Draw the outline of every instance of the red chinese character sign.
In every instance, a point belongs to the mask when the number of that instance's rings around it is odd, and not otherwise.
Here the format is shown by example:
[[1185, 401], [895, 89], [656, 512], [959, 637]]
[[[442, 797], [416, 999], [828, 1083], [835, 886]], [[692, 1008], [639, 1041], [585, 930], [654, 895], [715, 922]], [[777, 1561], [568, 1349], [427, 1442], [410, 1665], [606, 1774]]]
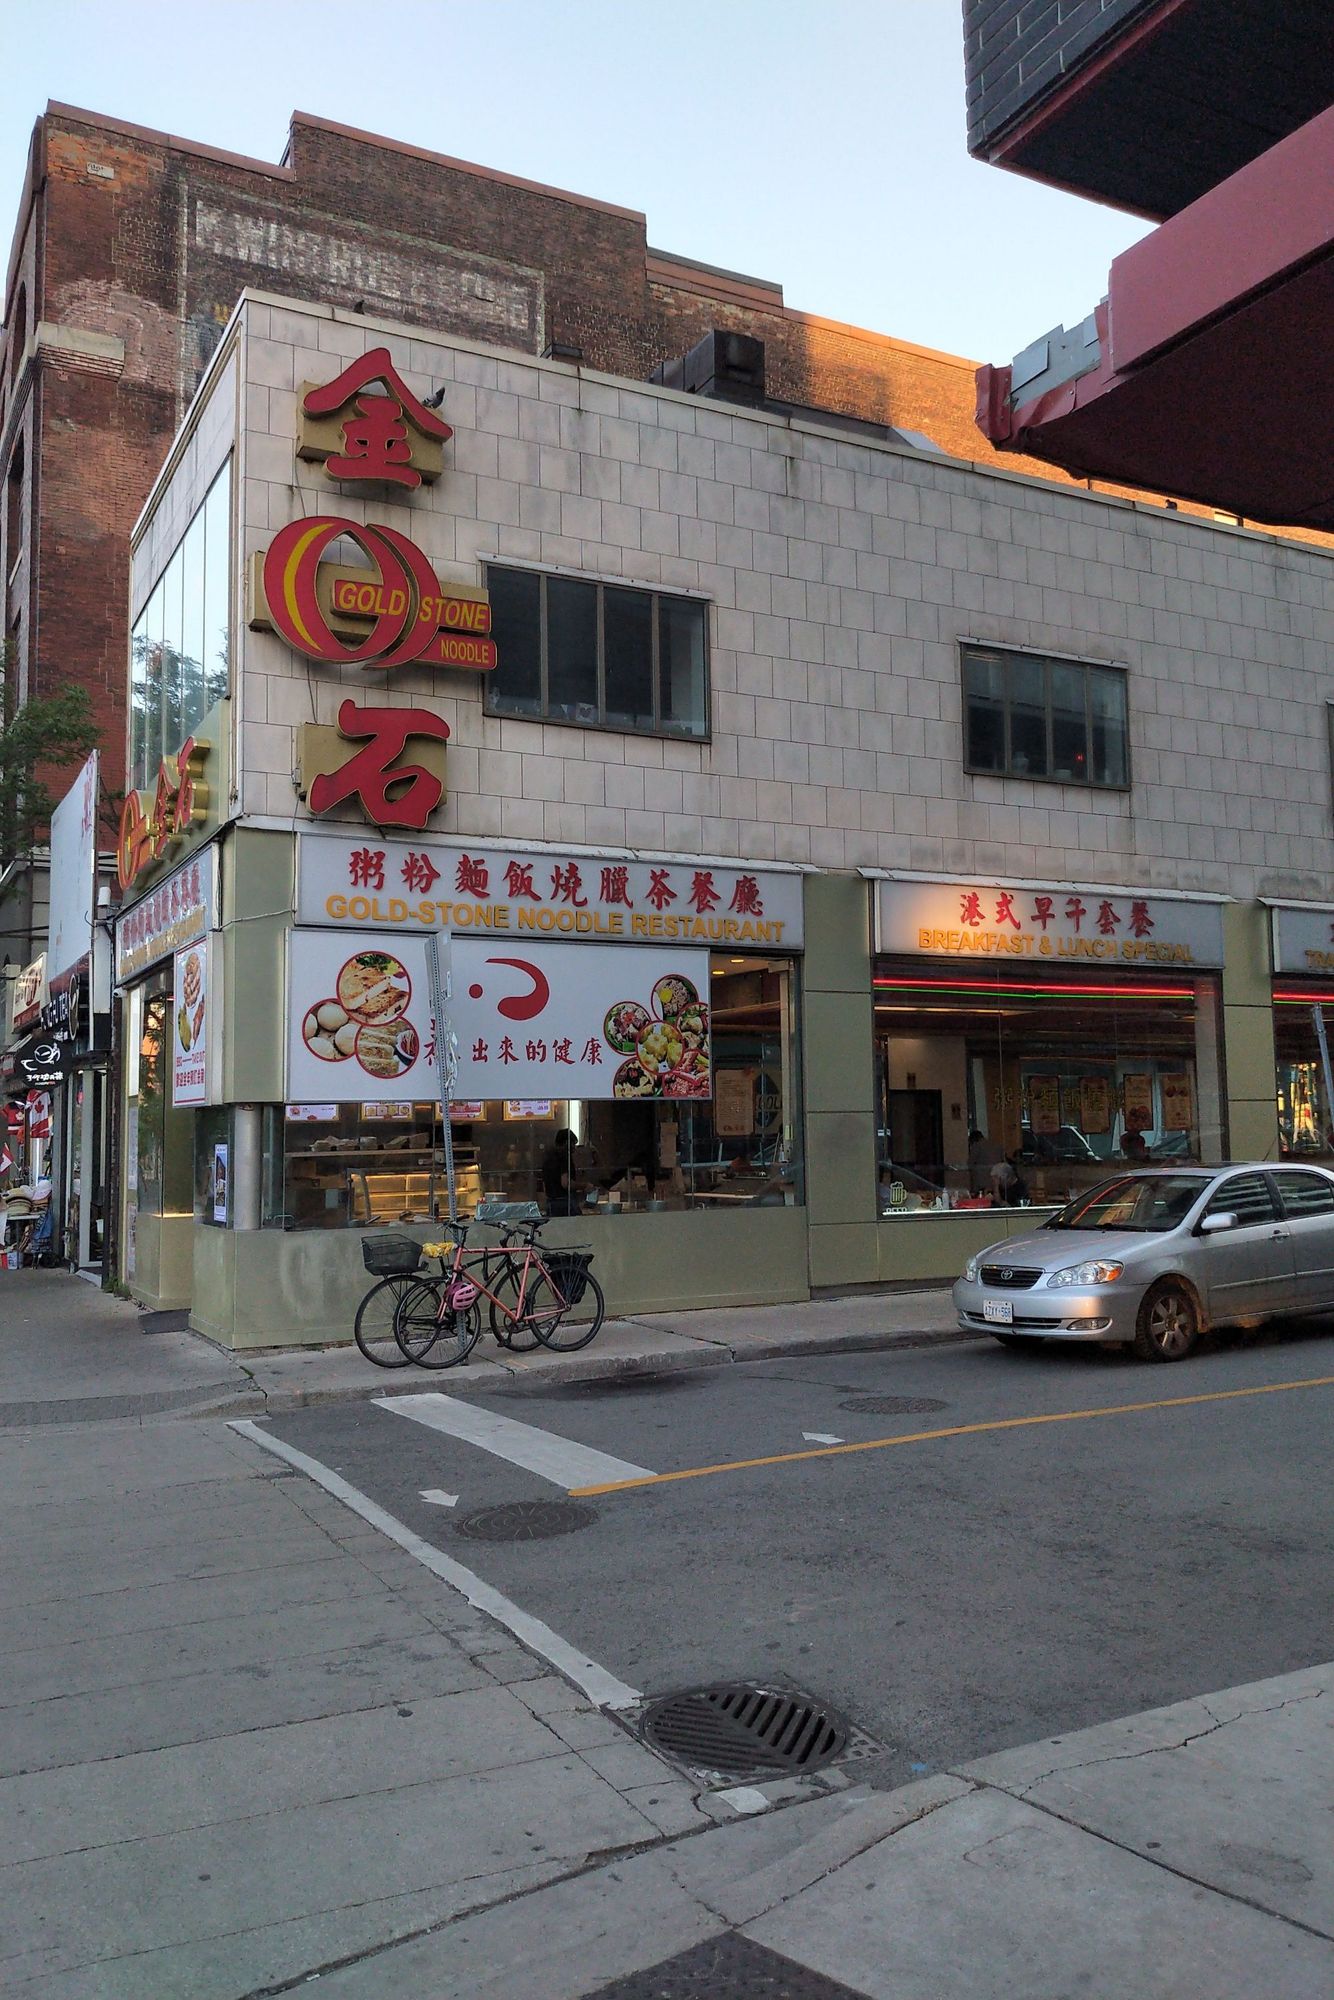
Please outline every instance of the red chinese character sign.
[[1109, 892], [1056, 885], [1017, 888], [909, 881], [881, 881], [876, 892], [877, 951], [957, 959], [1016, 961], [1116, 961], [1123, 966], [1218, 966], [1223, 963], [1221, 918], [1218, 903], [1158, 897], [1133, 889]]
[[209, 788], [201, 776], [211, 745], [189, 738], [174, 755], [162, 759], [154, 789], [127, 792], [122, 808], [117, 839], [117, 875], [122, 891], [129, 890], [142, 872], [169, 854], [177, 842], [205, 822], [209, 800]]
[[368, 840], [358, 833], [339, 839], [331, 832], [301, 838], [297, 918], [302, 923], [486, 932], [518, 943], [544, 937], [631, 943], [798, 949], [803, 942], [802, 875], [753, 869], [737, 864], [625, 860], [428, 840]]
[[[312, 777], [306, 793], [311, 812], [318, 815], [349, 803], [356, 804], [375, 826], [422, 829], [445, 795], [442, 774], [410, 756], [409, 745], [443, 744], [451, 734], [444, 718], [429, 710], [363, 705], [348, 699], [339, 706], [338, 736], [361, 745], [337, 765]], [[376, 880], [366, 879], [364, 886], [384, 887], [382, 873]], [[416, 880], [424, 882], [424, 871], [418, 870]]]
[[[474, 1099], [528, 1098], [671, 1101], [712, 1097], [707, 952], [557, 944], [524, 945], [456, 936], [453, 945], [453, 1019], [460, 1057], [458, 1092]], [[431, 1014], [424, 937], [296, 931], [289, 937], [291, 993], [287, 1096], [292, 1101], [375, 1102], [392, 1087], [397, 1094], [435, 1098], [435, 1024]]]
[[416, 398], [395, 370], [388, 348], [380, 347], [349, 363], [333, 381], [321, 386], [305, 385], [300, 405], [298, 456], [323, 462], [327, 477], [341, 485], [386, 484], [410, 490], [439, 477], [443, 467], [442, 445], [453, 435], [450, 426], [433, 410]]

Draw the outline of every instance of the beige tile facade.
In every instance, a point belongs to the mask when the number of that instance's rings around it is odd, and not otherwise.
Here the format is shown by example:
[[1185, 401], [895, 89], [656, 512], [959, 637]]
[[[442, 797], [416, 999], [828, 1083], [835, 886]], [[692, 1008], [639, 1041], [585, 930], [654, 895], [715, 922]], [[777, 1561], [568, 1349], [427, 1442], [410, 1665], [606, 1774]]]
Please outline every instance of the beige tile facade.
[[[245, 558], [295, 515], [330, 513], [385, 522], [411, 535], [448, 579], [477, 584], [490, 558], [702, 595], [711, 606], [711, 741], [697, 744], [486, 717], [480, 677], [450, 670], [380, 673], [318, 666], [297, 658], [277, 636], [240, 629], [238, 705], [245, 814], [301, 823], [292, 781], [296, 724], [332, 720], [345, 695], [408, 706], [426, 696], [450, 721], [449, 792], [433, 831], [784, 860], [829, 869], [868, 867], [996, 877], [1051, 877], [1252, 895], [1334, 896], [1327, 701], [1334, 697], [1334, 560], [1309, 546], [972, 466], [336, 312], [251, 296], [241, 306], [238, 523]], [[1122, 793], [964, 774], [959, 644], [966, 637], [1118, 664], [1128, 669], [1133, 789]], [[328, 381], [350, 355], [383, 344], [419, 395], [446, 387], [442, 413], [454, 428], [442, 479], [404, 501], [359, 498], [295, 456], [295, 395], [305, 381]], [[148, 548], [140, 541], [135, 594], [150, 586]], [[148, 537], [167, 547], [150, 501]], [[194, 420], [212, 429], [219, 416], [209, 405]]]

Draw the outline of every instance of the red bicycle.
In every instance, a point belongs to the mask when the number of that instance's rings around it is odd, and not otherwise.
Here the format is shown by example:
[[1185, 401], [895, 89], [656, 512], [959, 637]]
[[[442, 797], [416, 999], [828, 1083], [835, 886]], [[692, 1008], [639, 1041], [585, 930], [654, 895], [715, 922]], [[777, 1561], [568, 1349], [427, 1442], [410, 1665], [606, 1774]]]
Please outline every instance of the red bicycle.
[[[593, 1254], [585, 1245], [546, 1250], [537, 1241], [544, 1219], [535, 1204], [492, 1204], [479, 1210], [473, 1221], [502, 1230], [502, 1243], [468, 1251], [466, 1223], [455, 1224], [452, 1241], [422, 1246], [426, 1254], [441, 1259], [441, 1275], [418, 1280], [401, 1297], [394, 1316], [394, 1336], [405, 1358], [422, 1366], [439, 1370], [464, 1362], [481, 1336], [481, 1299], [486, 1298], [491, 1330], [498, 1343], [512, 1350], [538, 1344], [559, 1352], [574, 1352], [588, 1345], [600, 1330], [605, 1314], [605, 1295], [590, 1269]], [[584, 1305], [591, 1309], [571, 1318]]]

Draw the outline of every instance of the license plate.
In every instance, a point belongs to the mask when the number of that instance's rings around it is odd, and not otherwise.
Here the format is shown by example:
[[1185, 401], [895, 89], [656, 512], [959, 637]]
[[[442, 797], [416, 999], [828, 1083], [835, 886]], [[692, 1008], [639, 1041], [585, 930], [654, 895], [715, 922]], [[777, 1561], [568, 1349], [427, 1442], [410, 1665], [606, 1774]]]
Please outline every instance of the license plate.
[[1013, 1301], [1004, 1301], [984, 1300], [982, 1309], [984, 1322], [1008, 1325], [1013, 1324], [1014, 1310]]

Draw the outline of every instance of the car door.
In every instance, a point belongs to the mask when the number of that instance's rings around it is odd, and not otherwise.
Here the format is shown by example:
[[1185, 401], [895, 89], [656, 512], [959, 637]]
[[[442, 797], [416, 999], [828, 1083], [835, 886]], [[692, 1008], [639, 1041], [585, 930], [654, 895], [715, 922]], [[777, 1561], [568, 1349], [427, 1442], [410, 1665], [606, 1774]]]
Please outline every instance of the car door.
[[1295, 1288], [1292, 1240], [1288, 1224], [1281, 1216], [1267, 1176], [1259, 1171], [1237, 1173], [1220, 1182], [1209, 1198], [1200, 1221], [1221, 1213], [1233, 1213], [1238, 1219], [1233, 1228], [1198, 1237], [1199, 1255], [1191, 1264], [1204, 1280], [1211, 1320], [1216, 1322], [1255, 1319], [1293, 1309]]
[[1293, 1245], [1296, 1306], [1302, 1310], [1313, 1310], [1334, 1305], [1334, 1180], [1309, 1169], [1287, 1168], [1273, 1170], [1271, 1177], [1278, 1193]]

